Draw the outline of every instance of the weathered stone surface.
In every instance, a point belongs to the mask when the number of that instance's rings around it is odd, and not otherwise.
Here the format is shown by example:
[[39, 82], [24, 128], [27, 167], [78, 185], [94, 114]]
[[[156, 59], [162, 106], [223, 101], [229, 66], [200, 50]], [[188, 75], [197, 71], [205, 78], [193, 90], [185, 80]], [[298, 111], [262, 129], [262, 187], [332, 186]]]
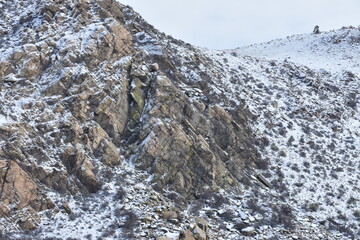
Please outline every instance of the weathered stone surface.
[[[241, 169], [245, 164], [247, 157], [254, 157], [249, 154], [251, 149], [241, 148], [241, 139], [248, 136], [243, 134], [243, 128], [237, 126], [240, 124], [234, 124], [235, 120], [224, 109], [219, 106], [210, 106], [206, 112], [203, 112], [190, 102], [186, 95], [181, 92], [171, 82], [167, 77], [159, 75], [153, 85], [154, 93], [156, 97], [152, 108], [149, 112], [149, 117], [146, 124], [139, 136], [145, 136], [146, 144], [141, 148], [138, 156], [139, 164], [145, 168], [151, 167], [154, 174], [162, 177], [154, 179], [160, 188], [168, 184], [172, 185], [176, 190], [188, 194], [190, 189], [200, 189], [207, 185], [216, 190], [217, 186], [234, 185], [233, 179], [239, 180], [242, 178]], [[224, 155], [224, 151], [229, 151], [232, 155]], [[226, 162], [231, 156], [232, 160], [229, 164]], [[213, 139], [207, 142], [204, 137]], [[171, 119], [171, 121], [164, 121], [161, 119]], [[228, 179], [232, 179], [230, 184]]]
[[88, 190], [89, 192], [93, 193], [97, 192], [100, 188], [101, 186], [99, 181], [93, 171], [94, 169], [94, 167], [91, 162], [87, 159], [85, 159], [79, 171], [78, 176], [80, 180]]
[[40, 59], [40, 55], [36, 52], [30, 52], [29, 54], [25, 56], [25, 60], [26, 59], [23, 63], [23, 66], [20, 73], [20, 76], [25, 77], [31, 79], [33, 78], [40, 72], [41, 68]]
[[173, 240], [173, 238], [171, 238], [164, 236], [159, 236], [161, 237], [157, 237], [156, 240]]
[[196, 240], [207, 240], [207, 235], [205, 231], [198, 226], [195, 226], [194, 230], [193, 228], [193, 235]]
[[132, 39], [132, 37], [129, 32], [125, 29], [123, 25], [116, 21], [114, 21], [110, 26], [109, 24], [109, 29], [113, 36], [114, 37], [113, 42], [114, 40], [114, 50], [119, 54], [123, 55], [127, 54], [131, 52], [130, 48]]
[[241, 231], [244, 235], [249, 236], [251, 236], [255, 234], [255, 228], [253, 227], [247, 227], [242, 229], [241, 230]]
[[24, 230], [35, 230], [39, 225], [41, 221], [41, 219], [37, 212], [36, 213], [33, 209], [29, 208], [30, 209], [24, 209], [24, 211], [17, 212], [16, 217], [18, 225]]
[[[1, 193], [0, 216], [9, 217], [25, 229], [35, 229], [39, 222], [36, 212], [56, 207], [55, 214], [62, 210], [74, 217], [75, 210], [56, 201], [41, 201], [41, 192], [53, 191], [70, 199], [72, 195], [95, 193], [101, 188], [101, 183], [110, 179], [121, 185], [124, 176], [116, 174], [124, 158], [153, 176], [151, 183], [160, 193], [149, 200], [148, 207], [160, 205], [167, 200], [160, 194], [164, 188], [178, 192], [184, 199], [197, 198], [203, 189], [217, 190], [221, 187], [235, 187], [241, 176], [244, 159], [251, 159], [251, 149], [242, 142], [249, 136], [245, 127], [234, 112], [229, 112], [212, 101], [210, 96], [199, 97], [210, 88], [202, 81], [203, 86], [191, 86], [178, 71], [180, 59], [177, 54], [168, 55], [174, 40], [170, 40], [166, 48], [148, 40], [157, 34], [146, 35], [155, 29], [151, 26], [143, 25], [142, 19], [132, 19], [135, 15], [123, 13], [131, 10], [111, 0], [63, 0], [47, 1], [39, 0], [29, 13], [24, 12], [16, 26], [21, 41], [10, 47], [1, 60], [0, 73], [1, 89], [7, 97], [1, 97], [0, 122], [0, 159], [12, 159], [0, 161], [3, 188]], [[176, 208], [162, 207], [155, 211], [159, 213], [141, 224], [151, 223], [150, 230], [156, 229], [157, 225], [152, 223], [159, 221], [177, 225], [183, 216]], [[205, 239], [208, 229], [206, 221], [199, 220], [194, 233], [187, 231], [183, 233], [184, 239]], [[28, 213], [21, 215], [16, 212], [22, 209], [31, 209]], [[123, 201], [133, 201], [133, 196], [129, 193]], [[105, 183], [104, 192], [111, 192]], [[150, 231], [144, 235], [154, 237]], [[28, 1], [19, 1], [24, 5]]]
[[209, 229], [209, 225], [208, 221], [205, 220], [205, 219], [197, 217], [196, 219], [195, 217], [196, 225], [206, 233], [207, 233]]
[[115, 166], [121, 164], [122, 160], [120, 156], [120, 153], [116, 146], [113, 143], [106, 139], [105, 139], [101, 142], [100, 147], [101, 151], [100, 156], [101, 154], [101, 160], [109, 166]]
[[94, 125], [88, 127], [85, 131], [88, 135], [92, 149], [96, 150], [97, 149], [98, 149], [102, 141], [108, 137], [107, 133], [103, 130], [99, 124], [95, 123]]
[[159, 71], [160, 69], [159, 64], [155, 63], [151, 64], [149, 67], [150, 71]]
[[0, 198], [3, 205], [15, 205], [12, 207], [19, 210], [32, 205], [35, 204], [39, 197], [37, 193], [37, 186], [28, 174], [21, 169], [18, 164], [13, 161], [0, 160], [0, 178], [1, 194]]
[[189, 230], [184, 230], [186, 231], [182, 231], [179, 236], [179, 240], [196, 240], [193, 235], [193, 233]]
[[164, 219], [169, 220], [177, 219], [178, 217], [178, 215], [176, 211], [164, 211], [162, 215]]
[[128, 101], [126, 93], [126, 84], [124, 84], [122, 89], [119, 93], [116, 100], [108, 96], [101, 100], [99, 105], [95, 113], [96, 114], [95, 119], [99, 124], [106, 132], [109, 136], [115, 138], [115, 139], [119, 138], [125, 127], [127, 123], [128, 117]]
[[13, 71], [13, 67], [11, 63], [10, 62], [5, 60], [6, 61], [1, 61], [0, 64], [0, 80]]
[[116, 4], [114, 1], [110, 0], [100, 0], [97, 2], [102, 9], [102, 10], [100, 13], [101, 16], [108, 17], [112, 16], [113, 17], [119, 21], [123, 21], [123, 17], [124, 17], [122, 10], [119, 4]]
[[9, 160], [8, 161], [0, 160], [0, 202], [1, 200], [0, 209], [0, 217], [6, 217], [12, 219], [17, 219], [17, 223], [23, 230], [34, 230], [39, 224], [41, 220], [37, 213], [34, 209], [39, 210], [41, 209], [41, 205], [43, 201], [40, 194], [38, 192], [38, 187], [27, 173], [19, 167], [20, 166], [13, 161]]
[[84, 150], [80, 144], [73, 146], [69, 144], [63, 153], [62, 156], [63, 161], [68, 170], [69, 173], [77, 175], [82, 184], [86, 187], [88, 191], [93, 193], [98, 191], [100, 187], [100, 184], [96, 176], [93, 171], [94, 167], [90, 160], [85, 156]]
[[72, 211], [68, 203], [64, 203], [62, 206], [63, 210], [68, 214], [71, 214], [72, 212]]

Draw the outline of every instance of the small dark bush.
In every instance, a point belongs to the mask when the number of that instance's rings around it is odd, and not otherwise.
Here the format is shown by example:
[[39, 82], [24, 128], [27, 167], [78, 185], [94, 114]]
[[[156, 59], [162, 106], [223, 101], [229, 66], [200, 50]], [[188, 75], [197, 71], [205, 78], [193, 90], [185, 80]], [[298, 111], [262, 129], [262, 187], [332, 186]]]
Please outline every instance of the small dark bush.
[[295, 164], [291, 166], [291, 169], [297, 172], [300, 172], [300, 170], [297, 164], [295, 162]]
[[208, 205], [213, 208], [220, 208], [223, 204], [227, 204], [229, 203], [228, 199], [227, 199], [218, 193], [211, 190], [207, 190], [209, 191], [204, 191], [203, 193], [199, 195], [199, 199], [198, 200]]
[[78, 214], [72, 213], [69, 215], [68, 216], [70, 221], [74, 221], [77, 217], [78, 219]]
[[338, 223], [331, 218], [329, 218], [327, 219], [329, 224], [328, 226], [329, 230], [337, 231], [342, 233], [352, 238], [353, 239], [355, 239], [355, 235], [353, 231], [345, 225], [342, 225]]
[[256, 145], [260, 147], [261, 149], [265, 149], [264, 148], [269, 146], [270, 144], [269, 140], [265, 137], [263, 137], [261, 138], [256, 141]]
[[175, 206], [181, 208], [186, 207], [187, 203], [186, 205], [186, 200], [183, 196], [178, 193], [174, 192], [170, 192], [172, 193], [168, 193], [166, 196], [175, 203]]
[[125, 220], [123, 224], [121, 226], [125, 229], [129, 230], [134, 228], [137, 224], [138, 216], [137, 218], [136, 214], [129, 210], [122, 210], [120, 214], [121, 219], [122, 218], [125, 218]]
[[220, 216], [220, 217], [226, 221], [232, 221], [235, 217], [236, 219], [236, 215], [233, 212], [233, 211], [229, 209], [224, 212], [218, 215]]
[[118, 187], [120, 188], [118, 189], [116, 194], [113, 196], [113, 200], [116, 201], [123, 201], [126, 196], [126, 192], [122, 187]]
[[101, 235], [103, 237], [109, 237], [114, 235], [115, 234], [115, 230], [111, 227], [109, 227], [106, 229], [105, 230]]
[[[62, 240], [63, 238], [49, 237], [47, 237], [42, 240]], [[77, 238], [69, 238], [67, 239], [80, 240]], [[23, 238], [20, 240], [25, 240], [28, 238]], [[30, 238], [33, 239], [35, 238]]]
[[113, 171], [109, 168], [107, 170], [106, 168], [102, 174], [107, 180], [111, 180], [114, 176], [114, 175]]
[[265, 159], [258, 159], [260, 160], [256, 161], [256, 165], [258, 169], [265, 170], [267, 170], [269, 167], [269, 159], [267, 158]]
[[254, 211], [255, 212], [260, 213], [264, 213], [264, 210], [260, 207], [255, 199], [249, 199], [246, 203], [247, 207]]
[[279, 134], [284, 137], [286, 137], [287, 130], [285, 129], [287, 128], [282, 128], [279, 130]]
[[10, 238], [4, 233], [0, 232], [0, 239], [6, 240], [10, 240]]
[[278, 146], [274, 143], [272, 143], [270, 147], [271, 149], [271, 150], [275, 151], [279, 151], [279, 150]]
[[246, 189], [250, 188], [248, 187], [251, 186], [252, 183], [251, 180], [247, 177], [245, 177], [241, 179], [241, 183], [245, 186], [245, 190]]
[[242, 223], [238, 223], [234, 225], [234, 228], [239, 231], [240, 231], [245, 228], [249, 226], [248, 224], [241, 222]]
[[285, 151], [283, 150], [282, 149], [279, 153], [280, 156], [282, 157], [286, 157], [287, 155]]
[[102, 209], [106, 209], [108, 207], [109, 203], [108, 201], [104, 201], [103, 203], [102, 201], [100, 208]]
[[282, 178], [276, 178], [278, 179], [273, 179], [271, 182], [271, 183], [275, 189], [276, 189], [283, 194], [287, 192], [288, 190], [286, 184], [284, 183]]
[[335, 171], [331, 171], [330, 176], [335, 179], [338, 179], [338, 176], [336, 172]]
[[360, 210], [355, 210], [353, 213], [353, 214], [356, 218], [360, 218]]
[[318, 209], [320, 205], [318, 204], [320, 203], [311, 203], [310, 205], [309, 203], [308, 209], [313, 212], [316, 212]]
[[192, 214], [197, 215], [199, 212], [204, 206], [205, 205], [201, 202], [197, 201], [197, 202], [190, 206], [189, 211]]
[[291, 146], [292, 144], [295, 140], [293, 136], [290, 136], [290, 137], [287, 142], [287, 146]]
[[272, 213], [273, 211], [269, 224], [274, 227], [280, 224], [281, 225], [288, 229], [294, 229], [294, 227], [295, 227], [293, 222], [294, 216], [290, 207], [290, 206], [284, 204], [280, 206], [273, 205], [272, 207], [273, 209]]
[[116, 208], [114, 212], [115, 217], [120, 218], [122, 216], [122, 212], [123, 210], [119, 208]]
[[304, 161], [303, 163], [304, 167], [309, 168], [310, 167], [310, 163], [308, 161]]
[[306, 153], [303, 151], [301, 151], [300, 154], [301, 157], [305, 158], [306, 157]]
[[125, 237], [128, 239], [132, 239], [134, 236], [134, 231], [135, 229], [138, 225], [139, 224], [137, 215], [131, 211], [129, 210], [122, 210], [117, 214], [122, 221], [118, 226], [120, 228], [122, 228], [124, 236]]

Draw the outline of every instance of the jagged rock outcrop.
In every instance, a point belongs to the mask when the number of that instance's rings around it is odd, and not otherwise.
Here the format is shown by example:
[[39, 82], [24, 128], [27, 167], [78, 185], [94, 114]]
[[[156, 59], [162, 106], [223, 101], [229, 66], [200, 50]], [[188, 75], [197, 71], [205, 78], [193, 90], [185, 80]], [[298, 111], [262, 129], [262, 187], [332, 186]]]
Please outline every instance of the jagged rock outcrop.
[[154, 181], [160, 189], [170, 185], [177, 191], [184, 195], [193, 194], [207, 186], [215, 190], [221, 187], [229, 187], [234, 183], [233, 179], [239, 180], [243, 177], [241, 170], [244, 166], [247, 159], [254, 158], [255, 154], [251, 155], [251, 146], [245, 144], [251, 137], [242, 123], [237, 123], [222, 107], [215, 105], [208, 106], [198, 101], [189, 99], [186, 94], [178, 89], [166, 76], [158, 75], [152, 86], [154, 98], [143, 128], [138, 135], [142, 142], [135, 155], [137, 160], [142, 168], [151, 170], [155, 177]]
[[[8, 32], [2, 37], [4, 46], [0, 63], [0, 80], [3, 84], [2, 91], [10, 94], [1, 100], [3, 105], [8, 104], [9, 108], [3, 110], [1, 114], [12, 123], [3, 123], [1, 136], [3, 147], [0, 156], [5, 159], [10, 159], [13, 165], [21, 164], [23, 170], [19, 174], [28, 180], [29, 189], [52, 189], [63, 194], [96, 193], [102, 186], [103, 171], [98, 170], [120, 165], [123, 160], [122, 154], [131, 158], [141, 169], [148, 170], [154, 177], [152, 183], [161, 193], [166, 186], [181, 194], [184, 199], [191, 199], [207, 188], [217, 191], [221, 188], [235, 187], [237, 181], [242, 179], [242, 169], [256, 154], [251, 145], [251, 132], [243, 121], [245, 112], [238, 111], [232, 116], [217, 104], [193, 99], [181, 88], [180, 75], [171, 76], [168, 72], [177, 70], [173, 60], [146, 52], [139, 46], [145, 42], [138, 35], [138, 27], [134, 24], [127, 24], [122, 5], [109, 0], [85, 1], [12, 1], [24, 7], [33, 5], [29, 12], [21, 13], [16, 28], [2, 25]], [[19, 32], [18, 42], [4, 41], [11, 31]], [[46, 196], [45, 191], [33, 197], [31, 201]], [[21, 210], [30, 203], [18, 205], [17, 210]], [[7, 5], [3, 8], [14, 12], [18, 11]], [[11, 108], [19, 108], [19, 113], [12, 113]], [[24, 180], [20, 179], [11, 180], [16, 184]], [[38, 206], [35, 211], [42, 210]]]
[[[3, 159], [11, 159], [10, 175], [4, 172], [4, 190], [1, 195], [4, 206], [14, 203], [14, 197], [22, 203], [5, 213], [9, 216], [31, 204], [37, 199], [45, 196], [44, 193], [36, 193], [38, 188], [42, 189], [46, 187], [64, 193], [69, 192], [74, 193], [78, 191], [95, 192], [102, 186], [96, 173], [95, 158], [107, 166], [119, 165], [122, 161], [117, 145], [127, 123], [128, 113], [127, 73], [125, 67], [117, 66], [115, 62], [132, 52], [132, 37], [124, 27], [122, 13], [118, 4], [113, 4], [109, 1], [13, 1], [14, 4], [19, 4], [23, 7], [34, 5], [35, 9], [20, 16], [16, 29], [20, 29], [19, 42], [9, 47], [1, 58], [0, 79], [3, 91], [9, 91], [9, 97], [2, 99], [2, 104], [8, 104], [10, 109], [1, 112], [6, 119], [10, 119], [11, 124], [5, 122], [1, 127], [2, 148], [0, 154]], [[97, 79], [95, 72], [103, 68], [112, 68], [107, 76], [103, 76], [104, 81]], [[30, 194], [18, 188], [24, 183]], [[6, 4], [3, 8], [16, 12], [13, 7]], [[19, 107], [20, 113], [12, 112], [12, 107]], [[66, 34], [57, 35], [57, 31], [71, 31]], [[31, 25], [35, 18], [39, 19], [38, 25]], [[14, 184], [14, 189], [8, 189], [9, 184]], [[43, 210], [39, 207], [32, 207], [36, 211]], [[123, 70], [125, 74], [115, 73]], [[14, 196], [8, 194], [13, 191]], [[17, 166], [21, 163], [22, 169]]]
[[0, 160], [0, 202], [1, 200], [0, 209], [0, 218], [9, 218], [13, 221], [16, 221], [21, 228], [25, 230], [32, 230], [36, 228], [40, 221], [40, 218], [35, 211], [44, 210], [48, 207], [46, 203], [42, 198], [37, 185], [25, 171], [21, 169], [16, 162], [9, 160]]
[[[4, 234], [11, 239], [51, 237], [89, 239], [235, 239], [255, 237], [311, 238], [334, 239], [329, 227], [350, 236], [356, 235], [346, 227], [358, 220], [356, 186], [348, 194], [340, 190], [348, 186], [338, 186], [339, 198], [353, 213], [316, 221], [323, 215], [312, 215], [319, 209], [326, 212], [328, 206], [304, 201], [301, 194], [305, 186], [310, 186], [306, 196], [317, 196], [313, 186], [334, 190], [329, 176], [344, 176], [345, 171], [354, 172], [358, 138], [357, 131], [349, 125], [358, 126], [358, 76], [350, 71], [337, 75], [322, 70], [318, 71], [289, 62], [270, 61], [246, 56], [239, 56], [237, 51], [214, 51], [197, 48], [159, 32], [130, 8], [111, 0], [11, 0], [0, 2], [0, 237]], [[348, 168], [337, 167], [332, 153], [339, 159], [345, 158]], [[357, 174], [353, 172], [348, 179], [349, 185], [355, 185]], [[343, 37], [355, 45], [354, 33]], [[325, 166], [321, 168], [313, 163], [313, 158]], [[355, 197], [345, 199], [352, 192]], [[322, 37], [323, 33], [311, 37]], [[294, 188], [288, 190], [286, 184]]]

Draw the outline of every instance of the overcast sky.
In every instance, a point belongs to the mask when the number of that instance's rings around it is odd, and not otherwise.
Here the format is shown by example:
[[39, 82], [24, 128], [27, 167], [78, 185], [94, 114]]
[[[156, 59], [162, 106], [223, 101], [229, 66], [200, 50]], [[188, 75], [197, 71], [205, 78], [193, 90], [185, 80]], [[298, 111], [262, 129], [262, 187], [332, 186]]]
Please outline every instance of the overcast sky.
[[360, 25], [360, 0], [245, 0], [142, 0], [119, 0], [119, 2], [132, 6], [134, 10], [140, 13], [144, 19], [161, 31], [195, 45], [205, 47], [217, 49], [227, 49], [271, 40], [284, 37], [295, 34], [312, 32], [314, 26], [319, 25], [321, 30], [331, 30], [351, 25], [356, 27]]

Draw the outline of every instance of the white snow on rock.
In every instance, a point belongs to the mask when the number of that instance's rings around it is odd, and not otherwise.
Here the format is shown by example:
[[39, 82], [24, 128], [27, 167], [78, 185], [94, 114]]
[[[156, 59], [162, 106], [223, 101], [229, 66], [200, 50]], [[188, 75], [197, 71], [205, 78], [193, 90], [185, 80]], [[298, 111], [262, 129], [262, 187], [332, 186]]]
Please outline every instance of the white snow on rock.
[[[360, 69], [358, 62], [360, 41], [353, 44], [350, 40], [360, 35], [359, 29], [342, 29], [337, 31], [316, 35], [303, 35], [224, 52], [209, 50], [206, 55], [218, 62], [220, 68], [225, 70], [213, 90], [220, 91], [229, 99], [234, 101], [243, 99], [257, 119], [251, 124], [258, 139], [263, 139], [267, 144], [258, 148], [263, 159], [268, 159], [270, 164], [268, 173], [272, 175], [271, 182], [277, 189], [271, 193], [278, 196], [287, 195], [286, 202], [301, 217], [310, 216], [322, 222], [332, 218], [338, 225], [349, 224], [355, 226], [357, 221], [355, 204], [360, 198], [360, 191], [357, 183], [360, 178], [358, 158], [360, 151], [360, 128], [359, 97], [360, 81], [359, 77]], [[332, 36], [341, 36], [346, 35], [340, 43], [331, 42]], [[287, 57], [289, 61], [282, 61]]]
[[246, 55], [263, 58], [270, 60], [287, 61], [292, 62], [310, 67], [312, 69], [323, 69], [332, 72], [340, 72], [344, 70], [354, 72], [352, 73], [360, 74], [360, 50], [359, 46], [360, 40], [360, 28], [346, 27], [339, 30], [316, 34], [310, 33], [291, 36], [283, 39], [279, 39], [260, 44], [256, 44], [236, 49], [237, 54]]
[[[189, 83], [205, 81], [200, 74], [206, 72], [213, 83], [209, 92], [219, 96], [221, 100], [218, 104], [231, 111], [243, 104], [257, 117], [250, 123], [256, 138], [264, 144], [257, 146], [262, 159], [269, 160], [269, 168], [265, 170], [252, 170], [251, 174], [258, 172], [264, 174], [274, 187], [270, 190], [260, 187], [246, 188], [240, 196], [231, 195], [224, 191], [219, 192], [230, 198], [229, 204], [223, 204], [220, 210], [206, 206], [199, 210], [199, 215], [205, 217], [210, 211], [218, 221], [228, 210], [236, 214], [235, 219], [248, 224], [263, 218], [245, 208], [250, 208], [247, 199], [256, 198], [258, 206], [264, 210], [264, 219], [274, 212], [269, 205], [285, 204], [290, 207], [304, 227], [298, 231], [305, 235], [316, 233], [322, 240], [324, 226], [318, 222], [329, 224], [329, 220], [358, 232], [359, 226], [355, 211], [359, 212], [360, 192], [359, 186], [360, 126], [359, 98], [360, 80], [360, 29], [347, 27], [339, 30], [315, 34], [304, 34], [226, 51], [195, 49], [199, 55], [207, 57], [215, 66], [212, 70], [202, 62], [195, 68], [187, 67], [193, 60], [194, 52], [186, 46], [159, 39], [141, 32], [136, 35], [144, 45], [143, 50], [150, 55], [162, 56], [169, 50], [176, 49], [179, 62], [179, 70]], [[114, 236], [124, 239], [124, 224], [132, 217], [142, 221], [149, 216], [154, 219], [152, 223], [142, 223], [136, 230], [142, 229], [142, 233], [175, 237], [190, 224], [191, 217], [184, 211], [184, 222], [177, 226], [157, 218], [157, 211], [176, 207], [172, 200], [163, 197], [160, 203], [149, 203], [151, 196], [158, 193], [149, 185], [152, 176], [131, 166], [131, 159], [126, 159], [123, 166], [115, 167], [111, 173], [115, 176], [108, 181], [96, 195], [65, 197], [49, 190], [48, 195], [55, 203], [67, 202], [72, 210], [70, 214], [59, 208], [57, 212], [49, 210], [41, 212], [42, 222], [39, 229], [46, 237], [59, 237], [64, 239], [76, 236], [81, 239], [92, 238], [108, 239], [106, 234], [115, 229]], [[31, 126], [35, 126], [34, 112], [26, 111], [28, 102], [41, 105], [40, 92], [58, 80], [62, 74], [86, 73], [86, 68], [77, 66], [62, 69], [57, 73], [50, 73], [37, 83], [25, 82], [28, 86], [22, 98], [12, 101], [6, 94], [19, 79], [10, 77], [2, 82], [3, 91], [0, 95], [0, 126], [25, 121]], [[54, 44], [64, 49], [73, 47], [81, 52], [93, 42], [92, 37], [95, 33], [101, 35], [104, 29], [94, 18], [93, 23], [73, 35], [59, 36]], [[0, 49], [0, 62], [6, 60], [21, 43], [21, 36], [11, 35]], [[225, 228], [213, 239], [239, 239], [239, 233], [231, 222], [224, 221]], [[265, 223], [257, 228], [250, 226], [244, 229], [264, 233], [256, 238], [274, 236], [283, 230], [279, 227], [270, 227]], [[202, 99], [204, 93], [198, 86], [179, 85], [186, 92], [193, 95], [193, 99]], [[18, 16], [8, 11], [2, 12], [16, 24], [21, 16], [35, 11], [36, 4], [30, 5]], [[73, 116], [67, 112], [57, 120], [53, 120], [52, 112], [44, 112], [43, 117], [49, 117], [48, 124], [55, 125]], [[132, 60], [127, 56], [115, 62], [114, 66], [125, 65]], [[44, 169], [51, 171], [53, 163], [59, 160], [50, 158], [50, 162], [43, 164]], [[107, 74], [100, 71], [94, 77], [96, 84], [102, 85], [101, 76]], [[47, 38], [51, 38], [58, 33], [49, 28]], [[0, 22], [0, 30], [13, 28]], [[339, 236], [338, 239], [347, 239], [340, 232]], [[258, 188], [261, 196], [253, 191]], [[0, 7], [6, 2], [0, 0]], [[59, 33], [68, 26], [62, 26]], [[252, 181], [257, 179], [252, 174]], [[267, 200], [266, 195], [273, 199]]]

